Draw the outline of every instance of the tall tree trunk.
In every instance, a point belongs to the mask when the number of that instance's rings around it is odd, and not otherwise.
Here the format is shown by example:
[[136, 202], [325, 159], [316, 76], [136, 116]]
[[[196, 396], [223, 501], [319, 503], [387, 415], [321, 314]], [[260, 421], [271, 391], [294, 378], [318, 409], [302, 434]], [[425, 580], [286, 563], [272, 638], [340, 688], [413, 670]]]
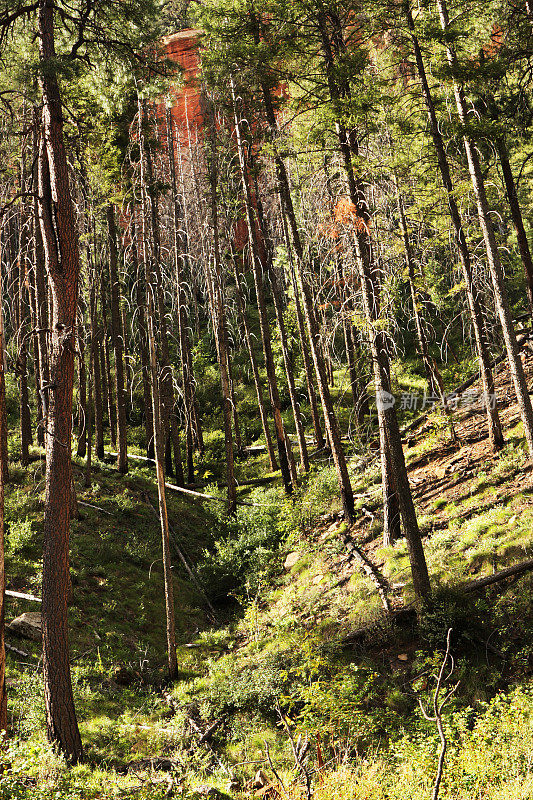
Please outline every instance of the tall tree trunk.
[[[175, 481], [179, 485], [183, 485], [184, 480], [179, 441], [179, 432], [174, 404], [173, 378], [169, 352], [168, 333], [161, 266], [160, 224], [157, 191], [154, 180], [154, 172], [150, 148], [145, 147], [144, 132], [141, 139], [147, 196], [150, 201], [150, 223], [152, 243], [152, 251], [151, 268], [155, 282], [156, 293], [155, 300], [159, 321], [160, 362], [161, 366], [160, 387], [162, 407], [162, 422], [165, 433], [165, 447], [167, 471], [171, 472], [172, 466], [171, 449], [174, 454]], [[145, 101], [139, 104], [139, 124], [141, 130], [146, 116]]]
[[283, 309], [281, 291], [273, 266], [270, 262], [268, 265], [276, 316], [280, 338], [284, 363], [288, 386], [289, 394], [295, 425], [300, 457], [300, 464], [302, 471], [308, 472], [310, 467], [307, 445], [305, 437], [305, 433], [299, 404], [297, 396], [292, 364], [290, 359], [289, 348], [283, 315]]
[[308, 394], [317, 450], [325, 447], [325, 442], [321, 426], [316, 395], [313, 378], [313, 368], [310, 357], [304, 316], [300, 300], [300, 296], [294, 263], [293, 253], [288, 228], [287, 215], [281, 203], [281, 212], [284, 236], [287, 248], [290, 267], [291, 283], [293, 291], [298, 331]]
[[119, 472], [123, 474], [128, 471], [127, 444], [127, 429], [123, 347], [124, 341], [124, 332], [122, 322], [120, 294], [120, 286], [118, 272], [118, 252], [114, 209], [112, 204], [108, 204], [106, 210], [108, 233], [109, 255], [109, 268], [111, 303], [111, 332], [115, 361], [115, 387], [117, 431], [117, 467]]
[[51, 326], [52, 334], [47, 445], [46, 456], [46, 492], [44, 514], [44, 542], [42, 592], [43, 667], [47, 736], [60, 750], [71, 764], [82, 758], [82, 745], [75, 712], [69, 662], [67, 599], [69, 584], [69, 542], [71, 471], [71, 429], [79, 265], [79, 248], [63, 136], [62, 106], [56, 71], [56, 57], [54, 43], [54, 0], [40, 0], [38, 15], [39, 45], [41, 68], [39, 74], [43, 103], [43, 132], [39, 160], [39, 215], [45, 254], [45, 262], [53, 298]]
[[[161, 527], [166, 619], [167, 649], [167, 659], [169, 676], [171, 680], [176, 679], [178, 671], [176, 651], [174, 592], [171, 560], [168, 517], [166, 499], [165, 476], [165, 440], [161, 417], [161, 403], [159, 387], [160, 377], [158, 368], [154, 329], [154, 306], [152, 298], [157, 290], [152, 281], [150, 267], [147, 268], [148, 307], [147, 311], [148, 321], [148, 337], [151, 374], [152, 398], [152, 413], [154, 425], [154, 443], [157, 479], [160, 523]], [[145, 265], [150, 263], [145, 253]]]
[[358, 347], [353, 325], [350, 319], [343, 319], [343, 332], [345, 343], [345, 347], [349, 373], [353, 404], [357, 419], [358, 424], [361, 425], [365, 422], [365, 416], [370, 413], [369, 400], [364, 378], [362, 379], [358, 373], [356, 357]]
[[[40, 393], [40, 378], [41, 372], [38, 340], [39, 334], [38, 330], [39, 326], [37, 320], [37, 294], [35, 282], [35, 267], [29, 269], [28, 277], [29, 279], [29, 304], [33, 360], [33, 375], [35, 391], [36, 421], [36, 438], [39, 446], [44, 446], [44, 424], [43, 411]], [[32, 239], [36, 235], [32, 230]]]
[[[202, 427], [196, 393], [190, 342], [187, 326], [185, 328], [186, 344], [185, 355], [188, 375], [188, 379], [191, 395], [191, 405], [192, 425], [195, 443], [200, 454], [203, 454], [204, 448]], [[188, 263], [188, 244], [190, 236], [189, 229], [189, 217], [187, 209], [187, 204], [184, 199], [181, 205], [183, 213], [183, 248], [187, 258], [187, 265], [189, 268], [189, 276], [191, 276], [190, 266]], [[181, 145], [178, 143], [177, 151], [178, 155], [178, 166], [181, 196], [184, 198], [184, 192], [183, 169]], [[196, 323], [196, 330], [198, 333], [198, 304], [196, 301], [196, 294], [194, 290], [192, 291], [194, 301], [193, 305]], [[183, 311], [185, 308], [185, 303], [184, 301]]]
[[[356, 133], [347, 130], [339, 120], [336, 128], [350, 199], [357, 211], [358, 219], [354, 223], [354, 241], [357, 266], [359, 270], [363, 302], [373, 363], [377, 405], [384, 431], [382, 446], [386, 444], [399, 504], [402, 523], [408, 546], [415, 597], [420, 601], [430, 594], [430, 582], [415, 509], [409, 483], [396, 411], [391, 393], [387, 335], [382, 329], [379, 304], [379, 282], [372, 270], [370, 240], [368, 229], [370, 216], [363, 186], [356, 178], [353, 170], [352, 155], [357, 153]], [[317, 20], [319, 25], [322, 43], [322, 52], [331, 102], [338, 103], [345, 90], [336, 83], [332, 47], [327, 28], [327, 21], [323, 13], [319, 12]], [[387, 459], [382, 459], [382, 469], [387, 466]], [[390, 497], [384, 492], [384, 504]]]
[[[138, 258], [137, 237], [134, 212], [132, 223], [132, 258], [136, 279], [137, 324], [138, 334], [138, 343], [141, 365], [141, 373], [143, 392], [143, 411], [145, 434], [145, 450], [148, 458], [153, 458], [155, 454], [153, 435], [153, 424], [152, 403], [150, 383], [150, 369], [146, 312], [147, 302], [145, 280], [145, 276], [140, 268]], [[143, 251], [148, 252], [148, 247], [143, 243]]]
[[[48, 293], [45, 279], [44, 252], [39, 220], [38, 197], [35, 191], [32, 210], [33, 216], [33, 241], [34, 245], [33, 256], [35, 291], [35, 323], [38, 352], [39, 374], [35, 377], [38, 384], [38, 400], [42, 422], [37, 431], [38, 442], [41, 446], [45, 446], [46, 430], [45, 386], [49, 383], [48, 336]], [[34, 188], [38, 186], [38, 167], [40, 122], [37, 109], [33, 109], [33, 157], [32, 180]]]
[[83, 309], [80, 307], [78, 314], [79, 318], [78, 326], [77, 347], [78, 369], [78, 436], [77, 453], [78, 457], [84, 458], [86, 454], [87, 440], [87, 373], [85, 359], [85, 350], [83, 316]]
[[[94, 335], [92, 322], [89, 329], [89, 362], [87, 386], [86, 437], [87, 442], [86, 453], [86, 460], [84, 474], [84, 487], [90, 487], [92, 480], [92, 445], [94, 410], [94, 369], [96, 350], [96, 343]], [[96, 313], [95, 305], [96, 299], [94, 288], [94, 280], [90, 280], [89, 285], [89, 316], [91, 321]]]
[[21, 444], [21, 463], [25, 466], [29, 464], [29, 447], [32, 443], [31, 417], [30, 412], [27, 367], [27, 363], [29, 331], [28, 319], [29, 315], [28, 302], [27, 279], [26, 248], [27, 242], [21, 240], [18, 276], [18, 329], [17, 333], [18, 353], [16, 369], [18, 374], [19, 392], [20, 428]]
[[124, 372], [125, 399], [126, 405], [126, 411], [125, 411], [127, 423], [132, 423], [131, 412], [131, 402], [128, 402], [128, 397], [130, 394], [130, 388], [133, 382], [133, 359], [129, 349], [127, 315], [125, 306], [123, 305], [121, 309], [121, 319], [123, 335], [123, 350]]
[[253, 347], [252, 339], [241, 289], [237, 259], [237, 255], [232, 244], [231, 247], [237, 298], [239, 313], [244, 329], [246, 343], [250, 360], [262, 426], [271, 470], [274, 471], [278, 469], [268, 421], [267, 415], [257, 361]]
[[500, 161], [508, 200], [517, 237], [517, 242], [525, 274], [526, 282], [526, 291], [530, 310], [533, 315], [533, 262], [528, 240], [525, 229], [515, 182], [510, 162], [505, 138], [502, 136], [496, 138], [494, 143], [496, 147]]
[[[265, 246], [264, 267], [269, 278], [271, 287], [284, 364], [299, 450], [300, 465], [303, 472], [309, 471], [309, 457], [303, 422], [295, 384], [293, 366], [291, 361], [288, 341], [284, 317], [283, 289], [273, 264], [272, 257], [271, 237], [269, 235], [257, 184], [256, 177], [254, 188], [259, 226]], [[254, 165], [249, 155], [249, 164], [252, 169]]]
[[[533, 458], [533, 409], [529, 395], [526, 379], [519, 352], [506, 289], [504, 275], [493, 226], [478, 152], [474, 144], [465, 130], [463, 134], [463, 141], [478, 211], [478, 217], [484, 240], [491, 277], [511, 374], [513, 381], [529, 453]], [[454, 79], [454, 94], [459, 118], [462, 125], [466, 127], [468, 112], [464, 91], [461, 85]], [[448, 11], [444, 0], [436, 0], [442, 29], [446, 33], [449, 27]], [[459, 66], [455, 51], [448, 43], [446, 49], [449, 65], [456, 74]]]
[[211, 285], [213, 325], [218, 357], [223, 403], [223, 415], [224, 423], [228, 503], [228, 514], [234, 514], [236, 510], [236, 485], [234, 471], [234, 458], [233, 449], [231, 396], [228, 357], [226, 325], [224, 302], [222, 291], [222, 266], [220, 250], [218, 210], [218, 161], [215, 120], [212, 104], [206, 100], [208, 127], [207, 135], [208, 145], [207, 151], [208, 161], [209, 196], [213, 245], [214, 267], [215, 273], [214, 278], [209, 275], [210, 266], [206, 263], [207, 280]]
[[110, 435], [110, 442], [112, 447], [116, 449], [116, 417], [113, 390], [110, 349], [109, 345], [110, 339], [110, 331], [108, 322], [107, 305], [107, 288], [103, 270], [102, 270], [100, 283], [102, 326], [103, 330], [102, 343], [102, 356], [101, 365], [102, 383], [104, 402], [106, 406]]
[[376, 314], [375, 289], [365, 263], [357, 232], [355, 238], [365, 314], [369, 331], [369, 338], [374, 369], [374, 378], [378, 410], [382, 412], [382, 422], [387, 444], [387, 451], [392, 464], [392, 472], [396, 489], [404, 532], [407, 540], [415, 597], [419, 602], [430, 595], [430, 582], [414, 504], [409, 483], [398, 422], [390, 389], [389, 364], [386, 341], [381, 330], [380, 320]]
[[[233, 366], [229, 357], [229, 341], [227, 346], [228, 352], [228, 369], [230, 385], [230, 395], [232, 410], [232, 416], [236, 450], [240, 456], [243, 452], [243, 446], [240, 428], [240, 424], [235, 393], [235, 384], [233, 376]], [[226, 327], [226, 337], [227, 335], [227, 325]]]
[[262, 268], [258, 248], [256, 223], [254, 218], [250, 187], [247, 174], [241, 132], [240, 123], [232, 81], [235, 126], [242, 187], [245, 201], [248, 233], [251, 249], [252, 266], [256, 293], [262, 342], [268, 383], [277, 441], [279, 460], [285, 491], [290, 494], [293, 489], [290, 471], [290, 459], [289, 450], [291, 446], [286, 434], [281, 413], [281, 406], [270, 337], [270, 329], [264, 296]]
[[[355, 130], [346, 128], [342, 122], [336, 121], [335, 125], [338, 143], [349, 196], [358, 216], [357, 224], [364, 229], [368, 225], [370, 216], [362, 182], [356, 178], [353, 167], [352, 156], [358, 157], [359, 151]], [[377, 410], [380, 435], [381, 464], [384, 511], [384, 540], [391, 543], [399, 534], [398, 512], [399, 500], [394, 494], [395, 478], [391, 471], [393, 463], [386, 434], [387, 424], [381, 404], [377, 403]], [[333, 29], [331, 39], [328, 31], [326, 14], [319, 12], [317, 18], [322, 44], [322, 51], [330, 99], [334, 104], [350, 95], [350, 87], [345, 79], [338, 83], [335, 74], [334, 50], [338, 57], [345, 52], [341, 23], [334, 14], [331, 18]], [[369, 235], [362, 231], [357, 241], [361, 249], [361, 256], [365, 261], [365, 268], [370, 276], [373, 301], [376, 306], [376, 313], [379, 314], [379, 271], [371, 266], [371, 244]], [[387, 338], [383, 331], [382, 338], [381, 356], [388, 376], [390, 372]]]
[[[526, 282], [526, 292], [530, 311], [533, 315], [533, 262], [530, 247], [525, 229], [516, 185], [511, 167], [505, 133], [492, 137], [501, 165], [505, 189], [517, 238], [517, 243], [524, 270]], [[500, 116], [498, 106], [491, 94], [482, 93], [481, 97], [491, 119], [497, 122]], [[485, 52], [481, 48], [480, 55], [480, 60], [483, 65], [486, 59]]]
[[[303, 276], [303, 250], [291, 196], [289, 182], [284, 162], [275, 148], [274, 158], [281, 202], [289, 224], [296, 260], [296, 274], [299, 288], [303, 301], [305, 318], [313, 361], [322, 405], [326, 430], [339, 482], [342, 503], [346, 520], [351, 524], [354, 520], [354, 499], [345, 456], [342, 446], [340, 432], [328, 384], [326, 371], [321, 357], [318, 327], [315, 315], [312, 295], [308, 285]], [[277, 131], [277, 123], [268, 86], [262, 85], [262, 92], [266, 116], [273, 140]]]
[[441, 176], [446, 193], [450, 215], [455, 233], [463, 277], [465, 284], [468, 307], [479, 361], [484, 403], [486, 412], [489, 438], [492, 448], [495, 452], [503, 446], [503, 435], [495, 398], [495, 389], [482, 314], [479, 290], [475, 284], [473, 278], [470, 255], [455, 195], [445, 148], [437, 117], [432, 95], [427, 78], [422, 52], [415, 31], [415, 24], [409, 7], [406, 3], [404, 9], [411, 38], [420, 82], [427, 110], [430, 130], [436, 153]]
[[103, 403], [102, 374], [101, 366], [102, 362], [101, 352], [100, 331], [97, 320], [97, 278], [93, 273], [90, 292], [95, 294], [94, 303], [91, 308], [91, 323], [92, 360], [94, 393], [94, 416], [95, 438], [95, 454], [98, 459], [104, 460]]
[[422, 318], [419, 308], [419, 301], [416, 284], [414, 260], [402, 196], [397, 178], [394, 176], [401, 233], [403, 240], [413, 311], [420, 353], [426, 373], [430, 393], [440, 397], [444, 412], [447, 416], [450, 428], [452, 441], [459, 442], [453, 421], [452, 413], [446, 398], [443, 379], [437, 365], [430, 355]]
[[[28, 232], [29, 218], [26, 212], [26, 204], [22, 202], [20, 212], [17, 265], [16, 270], [16, 300], [17, 352], [16, 373], [18, 378], [19, 392], [19, 405], [21, 456], [21, 463], [26, 467], [29, 463], [29, 447], [32, 443], [31, 418], [30, 412], [27, 367], [28, 345], [29, 336], [28, 279], [29, 256], [28, 252], [29, 244], [29, 237]], [[25, 142], [23, 142], [20, 171], [20, 187], [22, 192], [26, 192]]]
[[193, 436], [193, 401], [192, 390], [189, 372], [189, 347], [185, 309], [186, 303], [182, 272], [187, 263], [188, 257], [188, 244], [183, 225], [183, 210], [179, 201], [175, 161], [175, 146], [171, 110], [167, 108], [166, 120], [167, 134], [167, 141], [172, 197], [174, 267], [176, 279], [176, 293], [178, 332], [185, 424], [187, 479], [188, 483], [194, 483]]

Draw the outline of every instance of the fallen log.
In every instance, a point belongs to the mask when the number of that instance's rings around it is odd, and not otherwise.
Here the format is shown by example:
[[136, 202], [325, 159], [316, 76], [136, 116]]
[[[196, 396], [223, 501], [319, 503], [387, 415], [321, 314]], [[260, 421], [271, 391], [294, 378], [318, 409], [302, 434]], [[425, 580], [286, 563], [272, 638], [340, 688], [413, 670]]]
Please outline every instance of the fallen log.
[[[227, 498], [222, 498], [195, 491], [169, 483], [165, 483], [165, 487], [173, 491], [197, 498], [214, 502], [225, 503], [227, 502]], [[247, 506], [252, 506], [256, 505], [250, 502], [238, 499], [236, 504]]]
[[217, 730], [224, 721], [224, 717], [220, 717], [211, 724], [207, 729], [201, 736], [198, 741], [198, 745], [208, 741], [212, 737], [213, 733]]
[[31, 659], [35, 657], [25, 651], [19, 649], [5, 642], [4, 645], [6, 650], [13, 653], [18, 656], [22, 658], [29, 658]]
[[[279, 478], [279, 474], [259, 478], [251, 479], [237, 483], [237, 488], [250, 487], [266, 485], [280, 479]], [[218, 484], [218, 488], [226, 488], [228, 483], [222, 482]]]
[[188, 719], [189, 724], [193, 731], [197, 733], [200, 737], [198, 741], [198, 744], [202, 743], [207, 747], [217, 762], [219, 766], [226, 774], [230, 774], [229, 770], [221, 760], [216, 752], [209, 742], [201, 728], [197, 724], [192, 718]]
[[165, 487], [173, 491], [184, 494], [189, 496], [211, 501], [224, 503], [227, 502], [227, 499], [214, 496], [203, 493], [168, 483], [165, 483]]
[[30, 594], [18, 592], [11, 590], [5, 589], [5, 596], [12, 597], [18, 599], [23, 599], [32, 601], [42, 603], [41, 598]]
[[[227, 503], [227, 499], [218, 497], [197, 491], [187, 487], [178, 486], [170, 483], [165, 483], [165, 487], [171, 490], [182, 494], [213, 502]], [[112, 515], [104, 509], [98, 507], [85, 502], [77, 501], [82, 505], [94, 508], [103, 512], [103, 513]], [[238, 499], [237, 502], [238, 505], [248, 506], [252, 507], [256, 505], [250, 502]], [[139, 459], [148, 462], [152, 460], [142, 456], [133, 455], [130, 457]], [[244, 483], [238, 485], [241, 486], [255, 485], [253, 484]], [[115, 456], [117, 455], [114, 453], [109, 453], [106, 455]], [[219, 488], [224, 488], [224, 484], [219, 484]], [[257, 479], [260, 481], [264, 479]], [[272, 480], [270, 477], [268, 480]]]
[[390, 604], [388, 598], [388, 593], [390, 590], [390, 584], [380, 571], [368, 558], [362, 549], [359, 547], [350, 539], [345, 535], [339, 533], [339, 537], [347, 549], [351, 557], [357, 561], [362, 571], [374, 584], [380, 597], [383, 608], [386, 612], [390, 612]]
[[[128, 459], [138, 460], [149, 464], [150, 465], [155, 467], [155, 462], [152, 458], [128, 452]], [[105, 454], [106, 457], [114, 458], [114, 459], [118, 458], [118, 454], [114, 452], [108, 451]]]
[[471, 593], [482, 589], [513, 576], [522, 574], [522, 573], [533, 570], [533, 559], [529, 559], [502, 570], [493, 574], [458, 586], [457, 590], [467, 593]]
[[99, 506], [78, 499], [77, 501], [78, 505], [79, 505], [97, 510], [102, 513], [110, 516], [114, 515], [110, 512]]

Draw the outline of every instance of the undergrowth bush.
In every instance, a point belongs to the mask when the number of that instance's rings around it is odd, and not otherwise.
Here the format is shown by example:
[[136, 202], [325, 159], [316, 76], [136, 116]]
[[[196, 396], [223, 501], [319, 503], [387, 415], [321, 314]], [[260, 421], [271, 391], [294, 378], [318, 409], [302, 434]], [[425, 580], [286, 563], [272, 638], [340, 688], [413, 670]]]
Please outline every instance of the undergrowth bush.
[[444, 586], [433, 593], [430, 603], [422, 612], [417, 631], [417, 635], [420, 640], [430, 651], [441, 648], [446, 639], [448, 629], [452, 628], [453, 641], [454, 647], [463, 648], [474, 641], [478, 641], [483, 629], [483, 622], [487, 615], [487, 609], [483, 600], [472, 601], [467, 598], [462, 594]]
[[[224, 515], [225, 508], [221, 502], [216, 511], [220, 534], [216, 539], [212, 548], [204, 551], [204, 558], [199, 567], [199, 573], [206, 590], [212, 598], [219, 599], [231, 593], [241, 593], [245, 591], [248, 595], [256, 592], [262, 579], [279, 568], [279, 545], [283, 535], [280, 524], [280, 489], [271, 489], [252, 494], [250, 499], [252, 503], [260, 499], [260, 504], [240, 507], [235, 518], [229, 518]], [[216, 492], [216, 487], [209, 487], [208, 491], [212, 494]]]
[[18, 552], [32, 545], [34, 537], [31, 520], [27, 518], [22, 520], [12, 521], [6, 526], [6, 553], [10, 554]]

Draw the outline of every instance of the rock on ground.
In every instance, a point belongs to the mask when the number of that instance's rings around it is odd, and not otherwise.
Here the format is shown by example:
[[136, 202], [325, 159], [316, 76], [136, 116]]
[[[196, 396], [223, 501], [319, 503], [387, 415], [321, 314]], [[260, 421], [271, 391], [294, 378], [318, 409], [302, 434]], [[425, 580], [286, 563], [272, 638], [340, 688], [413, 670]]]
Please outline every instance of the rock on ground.
[[29, 639], [35, 641], [41, 641], [42, 629], [41, 612], [26, 612], [13, 620], [7, 627], [8, 631], [23, 638]]

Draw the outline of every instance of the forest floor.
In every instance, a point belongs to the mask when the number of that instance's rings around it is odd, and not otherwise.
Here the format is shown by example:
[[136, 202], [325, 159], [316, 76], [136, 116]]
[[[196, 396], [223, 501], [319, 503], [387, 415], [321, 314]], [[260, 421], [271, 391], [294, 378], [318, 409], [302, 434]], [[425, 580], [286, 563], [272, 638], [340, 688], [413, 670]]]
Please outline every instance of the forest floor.
[[[509, 374], [503, 367], [497, 372], [497, 390], [506, 443], [497, 455], [489, 450], [484, 413], [469, 406], [453, 414], [459, 442], [453, 442], [444, 416], [436, 411], [407, 436], [406, 455], [436, 599], [420, 621], [391, 625], [374, 584], [345, 545], [356, 543], [389, 583], [393, 608], [411, 603], [410, 573], [405, 540], [385, 549], [381, 543], [379, 463], [354, 453], [350, 464], [360, 517], [350, 530], [341, 519], [334, 472], [326, 460], [317, 461], [293, 500], [285, 499], [278, 484], [239, 490], [252, 505], [242, 506], [234, 523], [223, 519], [224, 504], [168, 495], [172, 532], [180, 678], [172, 687], [165, 683], [165, 624], [155, 483], [150, 465], [132, 465], [129, 475], [121, 478], [109, 463], [96, 463], [92, 487], [82, 487], [82, 461], [75, 466], [81, 517], [72, 524], [73, 599], [70, 608], [73, 685], [87, 761], [70, 771], [45, 744], [39, 643], [8, 636], [8, 644], [27, 655], [9, 653], [8, 674], [11, 743], [4, 756], [0, 798], [74, 798], [257, 797], [306, 798], [306, 773], [319, 800], [418, 800], [430, 796], [439, 745], [435, 727], [420, 716], [416, 695], [429, 704], [448, 626], [452, 627], [458, 691], [445, 710], [450, 749], [441, 797], [451, 800], [519, 800], [533, 797], [533, 688], [533, 577], [527, 573], [468, 598], [461, 594], [461, 584], [532, 556], [533, 539], [533, 466], [527, 456]], [[15, 464], [6, 496], [7, 539], [6, 568], [8, 589], [39, 595], [43, 485], [43, 462], [35, 461], [26, 470]], [[256, 457], [239, 463], [241, 481], [265, 468], [263, 459]], [[39, 604], [10, 598], [7, 621]], [[196, 572], [201, 589], [192, 582], [178, 562], [177, 546]], [[529, 382], [533, 381], [533, 354], [523, 351]], [[217, 470], [206, 462], [203, 481], [215, 480]], [[299, 734], [308, 751], [294, 750]], [[225, 496], [213, 483], [204, 491]], [[213, 621], [205, 595], [217, 612]]]

